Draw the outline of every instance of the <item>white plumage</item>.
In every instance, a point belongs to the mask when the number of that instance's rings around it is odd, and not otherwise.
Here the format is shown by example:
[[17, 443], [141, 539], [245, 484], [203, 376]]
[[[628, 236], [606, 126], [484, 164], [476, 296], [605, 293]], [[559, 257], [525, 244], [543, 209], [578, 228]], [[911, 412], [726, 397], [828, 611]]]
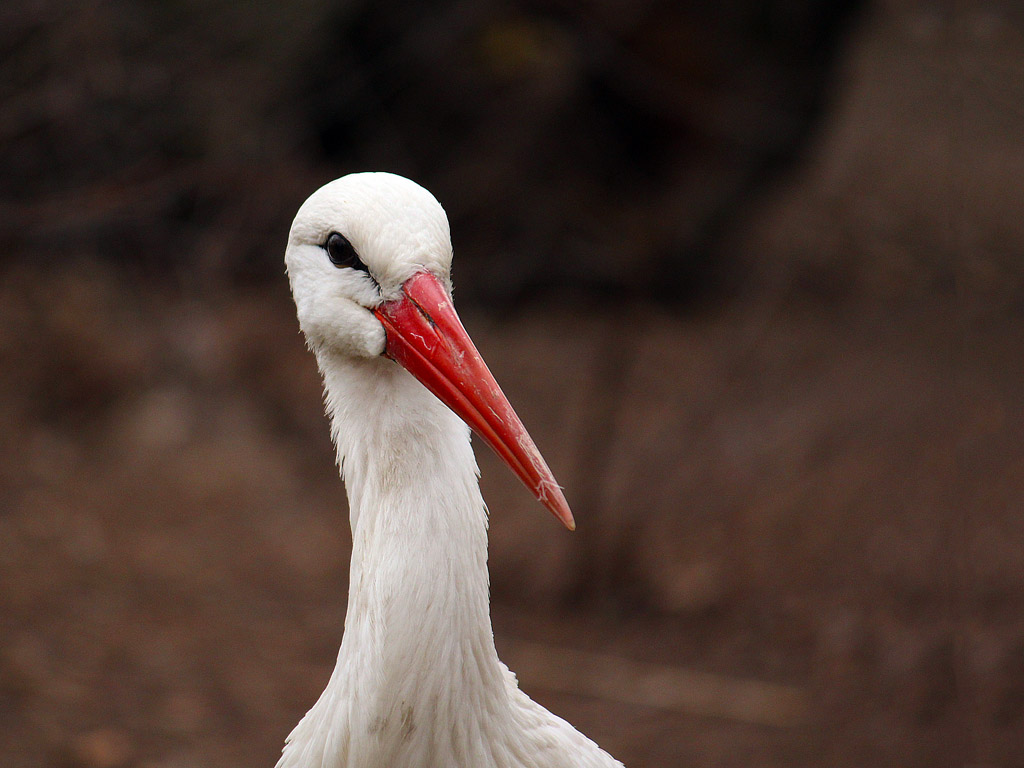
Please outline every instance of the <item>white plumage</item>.
[[[381, 172], [345, 176], [319, 189], [301, 206], [290, 231], [286, 262], [300, 323], [323, 376], [332, 432], [349, 499], [353, 542], [347, 617], [336, 668], [324, 693], [289, 736], [277, 768], [514, 768], [596, 768], [622, 765], [575, 729], [528, 698], [496, 655], [490, 619], [487, 562], [487, 518], [467, 424], [426, 388], [437, 370], [456, 365], [456, 394], [446, 397], [493, 446], [498, 433], [498, 452], [552, 511], [571, 527], [571, 514], [538, 452], [512, 412], [494, 382], [470, 367], [476, 349], [458, 347], [460, 326], [452, 332], [457, 347], [445, 358], [444, 320], [455, 316], [450, 304], [451, 245], [446, 214], [431, 194], [407, 179]], [[356, 259], [334, 264], [327, 243], [333, 232], [342, 236]], [[437, 330], [442, 340], [422, 338]]]

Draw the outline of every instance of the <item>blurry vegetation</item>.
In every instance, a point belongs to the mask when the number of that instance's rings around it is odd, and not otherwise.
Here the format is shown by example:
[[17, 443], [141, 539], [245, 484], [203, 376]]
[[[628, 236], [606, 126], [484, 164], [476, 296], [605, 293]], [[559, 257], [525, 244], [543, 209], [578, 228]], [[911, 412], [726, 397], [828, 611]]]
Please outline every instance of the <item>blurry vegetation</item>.
[[5, 207], [0, 229], [9, 255], [45, 260], [48, 243], [58, 240], [79, 253], [200, 288], [210, 280], [278, 276], [281, 239], [297, 202], [317, 183], [353, 169], [395, 170], [422, 181], [447, 205], [458, 240], [460, 279], [468, 296], [512, 301], [526, 292], [567, 286], [604, 292], [638, 291], [672, 301], [693, 299], [738, 280], [719, 246], [722, 236], [781, 169], [796, 163], [822, 111], [858, 1], [683, 4], [669, 2], [558, 4], [353, 2], [336, 5], [311, 0], [284, 4], [106, 2], [13, 6], [5, 11], [0, 172]]

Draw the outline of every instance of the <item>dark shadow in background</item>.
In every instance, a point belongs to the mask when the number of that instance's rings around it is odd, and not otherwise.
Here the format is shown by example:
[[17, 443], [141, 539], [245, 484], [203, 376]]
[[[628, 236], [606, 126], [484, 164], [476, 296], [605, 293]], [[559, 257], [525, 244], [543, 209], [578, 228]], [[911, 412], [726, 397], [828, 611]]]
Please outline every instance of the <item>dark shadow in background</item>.
[[[6, 258], [48, 258], [47, 242], [63, 242], [136, 273], [200, 288], [213, 277], [228, 281], [277, 279], [280, 241], [293, 205], [274, 175], [297, 161], [322, 169], [319, 180], [353, 170], [390, 170], [412, 176], [433, 191], [448, 208], [456, 241], [461, 299], [509, 306], [530, 295], [571, 289], [585, 294], [652, 297], [678, 304], [712, 300], [743, 278], [719, 247], [721, 238], [784, 170], [797, 163], [826, 106], [842, 44], [862, 4], [859, 0], [775, 0], [771, 2], [534, 4], [444, 2], [421, 5], [387, 0], [349, 3], [307, 15], [224, 4], [193, 9], [173, 4], [104, 4], [66, 16], [55, 10], [8, 10], [3, 34], [6, 147], [0, 159], [0, 191], [8, 202], [0, 227]], [[230, 246], [211, 243], [212, 232], [226, 232]]]
[[784, 170], [796, 164], [826, 105], [842, 44], [863, 3], [778, 0], [771, 2], [684, 3], [666, 2], [571, 4], [442, 3], [417, 10], [399, 2], [363, 3], [338, 12], [328, 42], [310, 59], [308, 111], [318, 153], [339, 167], [370, 167], [381, 162], [420, 179], [448, 203], [460, 249], [461, 289], [476, 298], [507, 304], [533, 294], [571, 289], [600, 295], [653, 297], [678, 304], [710, 299], [740, 279], [718, 248], [721, 238]]

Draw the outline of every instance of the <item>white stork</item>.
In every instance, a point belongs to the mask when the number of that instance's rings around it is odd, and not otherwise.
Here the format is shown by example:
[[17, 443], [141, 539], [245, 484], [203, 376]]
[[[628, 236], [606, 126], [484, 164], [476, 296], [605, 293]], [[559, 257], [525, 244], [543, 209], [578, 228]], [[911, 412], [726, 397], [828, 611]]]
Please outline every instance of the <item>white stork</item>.
[[348, 607], [340, 653], [326, 690], [288, 737], [277, 768], [604, 768], [622, 765], [563, 720], [529, 699], [496, 654], [489, 612], [486, 517], [468, 423], [570, 530], [574, 528], [573, 516], [555, 479], [461, 325], [451, 301], [451, 242], [446, 212], [429, 192], [408, 179], [382, 172], [347, 175], [320, 188], [301, 206], [291, 227], [285, 260], [300, 324], [323, 377], [333, 437], [348, 496], [353, 541]]

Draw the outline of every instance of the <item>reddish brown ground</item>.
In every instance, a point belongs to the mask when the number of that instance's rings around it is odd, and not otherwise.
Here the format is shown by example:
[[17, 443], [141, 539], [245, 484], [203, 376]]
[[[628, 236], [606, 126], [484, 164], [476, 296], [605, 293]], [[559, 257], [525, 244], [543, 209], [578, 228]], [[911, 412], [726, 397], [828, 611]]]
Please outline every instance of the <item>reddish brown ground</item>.
[[[518, 670], [528, 690], [632, 766], [719, 765], [1024, 765], [1024, 539], [1019, 513], [1024, 481], [1022, 327], [1009, 319], [971, 322], [939, 305], [900, 313], [862, 308], [830, 311], [746, 305], [696, 320], [629, 306], [616, 318], [585, 309], [538, 307], [500, 324], [470, 313], [465, 321], [573, 500], [580, 531], [564, 533], [488, 453], [479, 452], [492, 514], [491, 559], [497, 644], [514, 658], [517, 639], [544, 644], [556, 664], [574, 649], [799, 688], [811, 706], [803, 721], [779, 727], [630, 704], [630, 690], [598, 698], [544, 688], [544, 668]], [[194, 304], [129, 291], [115, 275], [91, 266], [47, 273], [9, 269], [0, 301], [4, 427], [0, 444], [0, 615], [0, 752], [5, 766], [271, 766], [285, 736], [327, 681], [343, 629], [349, 544], [343, 489], [334, 469], [313, 361], [301, 345], [285, 285]]]

